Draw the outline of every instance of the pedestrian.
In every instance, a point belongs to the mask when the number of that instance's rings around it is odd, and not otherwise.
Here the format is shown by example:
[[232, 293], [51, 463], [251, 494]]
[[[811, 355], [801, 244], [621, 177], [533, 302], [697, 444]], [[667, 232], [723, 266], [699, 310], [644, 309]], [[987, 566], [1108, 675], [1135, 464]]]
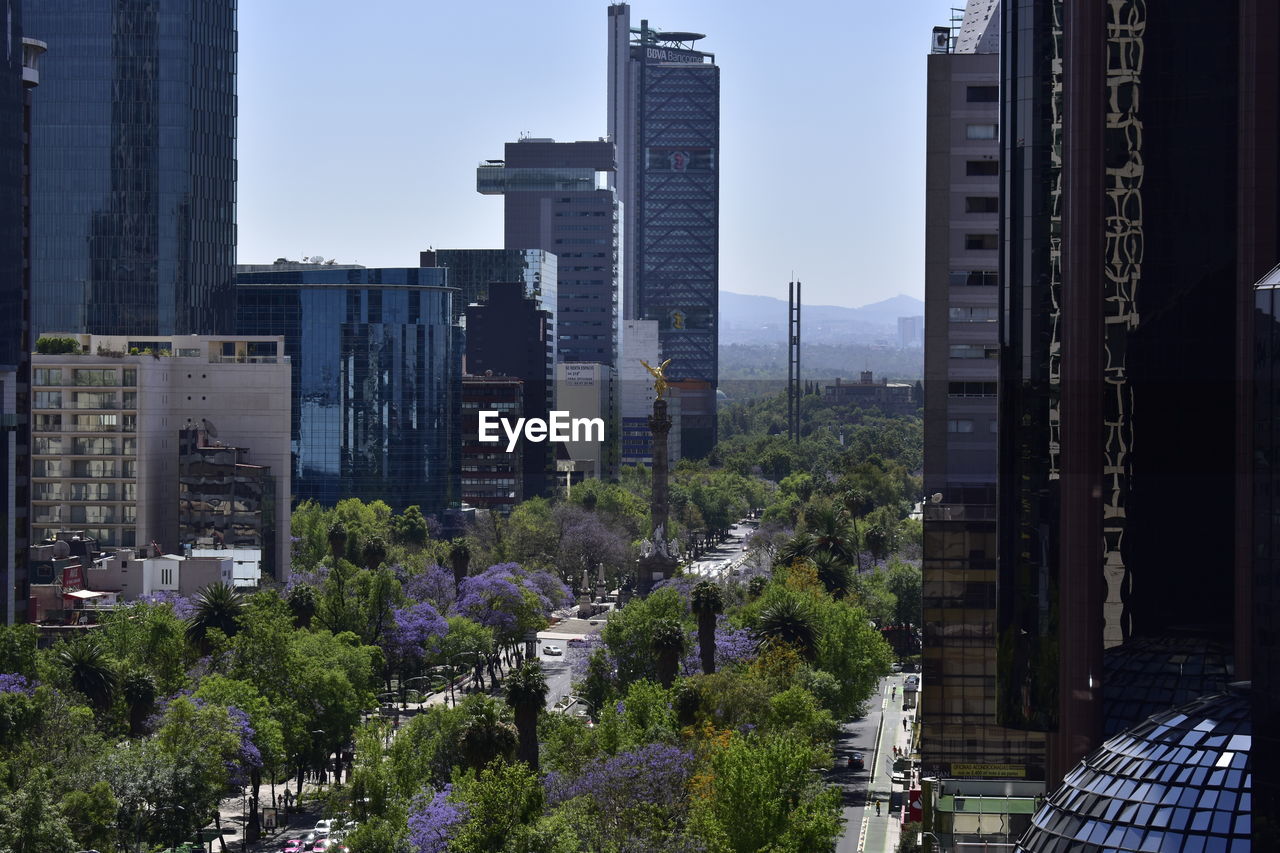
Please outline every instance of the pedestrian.
[[875, 803], [876, 812], [877, 816], [881, 816], [881, 808], [880, 801], [876, 798]]
[[908, 720], [904, 718], [902, 722], [903, 728], [905, 730], [907, 730], [908, 726]]

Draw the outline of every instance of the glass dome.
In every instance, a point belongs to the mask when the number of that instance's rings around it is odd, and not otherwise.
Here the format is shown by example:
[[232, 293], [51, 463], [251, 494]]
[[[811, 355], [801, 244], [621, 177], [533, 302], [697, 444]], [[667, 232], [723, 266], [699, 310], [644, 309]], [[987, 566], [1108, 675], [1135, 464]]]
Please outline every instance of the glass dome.
[[1019, 839], [1015, 849], [1029, 853], [1098, 853], [1102, 851], [1140, 851], [1144, 853], [1201, 853], [1250, 850], [1251, 825], [1250, 764], [1251, 730], [1249, 684], [1240, 682], [1221, 692], [1161, 713], [1113, 737], [1079, 764], [1034, 815], [1031, 828]]
[[1204, 695], [1224, 691], [1233, 680], [1234, 667], [1231, 646], [1227, 640], [1189, 628], [1163, 635], [1139, 638], [1104, 651], [1105, 686], [1103, 692], [1104, 736], [1109, 737], [1137, 725], [1152, 715], [1184, 704]]

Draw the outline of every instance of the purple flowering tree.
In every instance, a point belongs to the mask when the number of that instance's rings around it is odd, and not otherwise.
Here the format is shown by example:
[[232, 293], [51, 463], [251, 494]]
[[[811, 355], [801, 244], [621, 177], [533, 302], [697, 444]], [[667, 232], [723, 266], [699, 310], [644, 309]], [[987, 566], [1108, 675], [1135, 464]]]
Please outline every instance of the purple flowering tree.
[[34, 691], [30, 682], [26, 677], [15, 673], [0, 673], [0, 694], [21, 694], [27, 696], [32, 696]]
[[380, 640], [389, 663], [400, 671], [402, 679], [409, 672], [418, 669], [427, 655], [438, 653], [440, 649], [440, 641], [448, 632], [448, 623], [431, 603], [417, 603], [393, 610], [391, 624]]
[[432, 604], [439, 613], [446, 615], [454, 605], [457, 597], [453, 574], [450, 570], [437, 565], [431, 565], [423, 571], [408, 578], [403, 583], [403, 592], [412, 601]]
[[167, 604], [171, 606], [176, 617], [181, 620], [185, 620], [195, 612], [195, 605], [186, 597], [175, 591], [167, 591], [163, 590], [141, 595], [137, 600], [142, 603], [162, 605]]
[[[758, 656], [758, 644], [750, 630], [743, 628], [734, 628], [722, 613], [716, 616], [715, 639], [715, 656], [716, 670], [720, 671], [735, 664], [750, 662]], [[702, 672], [700, 649], [690, 648], [681, 660], [681, 675], [692, 676]]]
[[418, 795], [413, 802], [408, 819], [408, 844], [412, 853], [446, 853], [453, 830], [467, 820], [468, 810], [467, 804], [449, 801], [453, 786], [446, 784], [441, 790], [428, 799], [425, 793]]
[[668, 744], [652, 743], [609, 757], [598, 759], [586, 765], [574, 779], [557, 772], [549, 773], [544, 780], [548, 804], [553, 806], [575, 798], [584, 798], [596, 816], [604, 839], [626, 845], [623, 849], [633, 849], [628, 843], [676, 828], [687, 810], [688, 786], [694, 770], [695, 760], [693, 753]]
[[515, 563], [505, 563], [492, 566], [463, 580], [456, 609], [459, 613], [492, 630], [495, 638], [495, 649], [488, 662], [489, 678], [494, 679], [502, 650], [512, 650], [527, 632], [542, 629], [555, 606], [554, 601], [563, 591], [550, 582], [554, 578], [535, 578], [543, 573], [528, 573]]

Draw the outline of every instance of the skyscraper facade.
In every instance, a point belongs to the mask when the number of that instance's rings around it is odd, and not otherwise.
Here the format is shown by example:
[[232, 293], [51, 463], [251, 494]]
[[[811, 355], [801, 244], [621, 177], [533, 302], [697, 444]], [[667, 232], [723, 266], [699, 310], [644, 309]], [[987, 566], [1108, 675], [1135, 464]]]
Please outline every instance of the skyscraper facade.
[[229, 333], [234, 323], [236, 71], [236, 4], [229, 0], [31, 0], [25, 4], [26, 28], [54, 46], [42, 66], [42, 107], [32, 121], [32, 282], [33, 328], [130, 335]]
[[[477, 190], [482, 194], [504, 195], [504, 246], [509, 250], [541, 249], [556, 256], [555, 294], [545, 294], [543, 306], [554, 314], [557, 361], [597, 362], [613, 366], [617, 357], [619, 245], [619, 213], [616, 194], [608, 184], [616, 165], [614, 146], [605, 140], [561, 143], [548, 139], [525, 138], [505, 146], [504, 160], [484, 162], [477, 170]], [[524, 281], [523, 275], [489, 281]]]
[[420, 252], [420, 267], [447, 267], [449, 285], [459, 291], [458, 298], [454, 300], [454, 320], [464, 317], [466, 306], [487, 300], [489, 284], [496, 282], [522, 282], [526, 296], [539, 300], [542, 308], [552, 313], [552, 329], [554, 341], [554, 316], [558, 306], [558, 267], [556, 254], [543, 249], [433, 249]]
[[996, 722], [996, 533], [998, 329], [999, 63], [999, 16], [990, 0], [970, 0], [955, 37], [947, 27], [936, 28], [932, 53], [928, 56], [925, 275], [926, 289], [924, 494], [939, 498], [925, 503], [923, 563], [924, 673], [928, 687], [921, 699], [921, 750], [923, 767], [946, 777], [963, 764], [966, 775], [1044, 779], [1044, 733], [1002, 727]]
[[696, 459], [707, 455], [715, 441], [718, 352], [719, 69], [714, 55], [692, 47], [704, 36], [698, 33], [657, 31], [642, 20], [639, 28], [631, 27], [630, 8], [626, 3], [609, 5], [608, 130], [619, 151], [616, 184], [623, 209], [625, 242], [623, 300], [625, 318], [658, 321], [663, 357], [672, 359], [668, 374], [681, 391], [683, 454]]
[[1068, 16], [1059, 0], [1006, 0], [1002, 10], [1002, 197], [998, 658], [998, 716], [1004, 725], [1047, 732], [1048, 778], [1055, 782], [1109, 733], [1137, 724], [1146, 707], [1173, 704], [1193, 673], [1197, 679], [1226, 654], [1218, 680], [1249, 678], [1253, 645], [1252, 399], [1254, 284], [1275, 264], [1279, 252], [1276, 111], [1280, 60], [1275, 9], [1255, 0], [1209, 5], [1183, 0], [1073, 5]]
[[416, 504], [425, 515], [440, 515], [460, 501], [459, 483], [461, 364], [461, 332], [452, 321], [453, 290], [446, 286], [443, 268], [331, 269], [317, 265], [314, 269], [240, 273], [238, 277], [238, 326], [247, 334], [282, 335], [292, 371], [291, 434], [294, 496], [331, 505], [346, 497], [385, 501], [397, 512]]

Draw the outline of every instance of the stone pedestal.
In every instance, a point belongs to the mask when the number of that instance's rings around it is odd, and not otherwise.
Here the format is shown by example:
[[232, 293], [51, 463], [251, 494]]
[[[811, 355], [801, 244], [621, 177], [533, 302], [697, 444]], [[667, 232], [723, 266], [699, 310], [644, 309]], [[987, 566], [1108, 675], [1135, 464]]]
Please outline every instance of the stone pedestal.
[[642, 597], [646, 597], [652, 589], [654, 585], [661, 581], [672, 577], [679, 564], [678, 560], [671, 557], [654, 554], [640, 559], [637, 568], [637, 593]]

